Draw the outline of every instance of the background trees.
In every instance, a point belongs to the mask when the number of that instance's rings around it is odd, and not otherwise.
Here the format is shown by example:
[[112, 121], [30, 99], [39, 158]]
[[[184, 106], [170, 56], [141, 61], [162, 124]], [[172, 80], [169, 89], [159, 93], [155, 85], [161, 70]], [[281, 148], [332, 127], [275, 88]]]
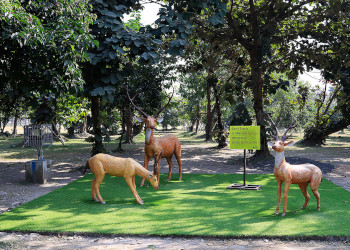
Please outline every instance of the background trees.
[[[218, 1], [185, 1], [171, 0], [163, 3], [154, 26], [143, 26], [140, 22], [140, 11], [143, 1], [133, 0], [123, 1], [97, 0], [92, 2], [60, 0], [50, 1], [14, 1], [1, 1], [0, 26], [1, 30], [0, 45], [0, 96], [3, 101], [0, 108], [0, 117], [5, 124], [7, 118], [25, 111], [26, 107], [36, 109], [46, 101], [51, 108], [50, 120], [55, 125], [59, 122], [72, 129], [77, 123], [86, 128], [87, 116], [91, 114], [93, 153], [106, 152], [103, 141], [108, 140], [110, 132], [120, 126], [125, 142], [131, 143], [135, 130], [132, 121], [135, 112], [128, 102], [125, 91], [127, 84], [132, 93], [138, 93], [135, 102], [149, 113], [160, 107], [171, 85], [179, 86], [174, 100], [181, 105], [172, 104], [164, 114], [165, 118], [164, 125], [176, 126], [185, 120], [189, 121], [191, 131], [197, 131], [201, 120], [206, 126], [206, 140], [211, 140], [214, 134], [220, 148], [226, 145], [225, 129], [237, 112], [244, 110], [247, 120], [261, 127], [263, 141], [257, 155], [264, 156], [269, 154], [267, 146], [265, 113], [281, 114], [285, 124], [296, 118], [301, 126], [308, 123], [304, 140], [320, 145], [328, 134], [346, 127], [350, 123], [348, 118], [350, 81], [349, 74], [349, 2], [344, 0], [326, 1], [297, 0], [293, 1]], [[311, 68], [319, 68], [324, 78], [335, 85], [332, 93], [321, 92], [317, 100], [310, 88], [295, 81], [298, 73]], [[176, 72], [175, 65], [180, 56], [185, 63], [179, 67], [182, 75]], [[133, 17], [125, 23], [123, 17], [131, 12]], [[316, 108], [309, 103], [316, 100]], [[325, 100], [333, 100], [333, 104], [327, 104]], [[314, 138], [323, 138], [321, 142]]]
[[[291, 76], [295, 76], [297, 72], [304, 70], [302, 62], [307, 58], [313, 61], [312, 54], [329, 54], [330, 51], [325, 50], [324, 42], [334, 34], [331, 26], [320, 40], [321, 33], [325, 27], [324, 23], [332, 23], [336, 11], [337, 22], [346, 24], [344, 17], [347, 5], [346, 1], [335, 1], [330, 4], [323, 1], [300, 0], [284, 2], [276, 1], [250, 1], [214, 1], [198, 3], [179, 1], [170, 1], [173, 5], [174, 9], [181, 13], [185, 13], [188, 20], [200, 30], [199, 35], [213, 46], [219, 44], [228, 47], [233, 46], [243, 53], [238, 58], [232, 55], [231, 61], [243, 64], [251, 72], [245, 82], [245, 85], [252, 93], [256, 124], [261, 126], [262, 136], [261, 150], [256, 153], [263, 156], [269, 154], [266, 139], [264, 108], [268, 88], [271, 83], [269, 75], [273, 72], [287, 72]], [[306, 41], [314, 46], [309, 46], [307, 56], [299, 51], [308, 48], [300, 45], [299, 40]], [[179, 14], [169, 11], [168, 15], [173, 18], [177, 18]], [[342, 36], [335, 30], [338, 35], [336, 41]], [[336, 27], [343, 26], [337, 23]]]
[[[50, 97], [69, 92], [76, 92], [81, 89], [84, 83], [78, 63], [86, 59], [85, 50], [92, 42], [92, 38], [88, 31], [88, 27], [94, 18], [86, 1], [74, 1], [59, 0], [55, 1], [1, 1], [0, 10], [0, 66], [0, 98], [6, 102], [7, 113], [15, 117], [21, 109], [30, 106], [34, 109], [39, 107], [38, 102], [38, 96], [47, 101]], [[50, 119], [45, 121], [54, 125], [54, 109], [50, 109], [53, 113], [45, 115]], [[44, 121], [36, 117], [37, 121]], [[37, 110], [37, 114], [42, 114]]]

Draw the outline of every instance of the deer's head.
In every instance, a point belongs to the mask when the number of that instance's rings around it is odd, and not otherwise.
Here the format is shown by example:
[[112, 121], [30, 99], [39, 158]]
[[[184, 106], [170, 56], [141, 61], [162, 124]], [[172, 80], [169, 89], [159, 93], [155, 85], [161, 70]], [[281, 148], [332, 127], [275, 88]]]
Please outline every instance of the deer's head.
[[152, 186], [157, 190], [159, 189], [159, 181], [158, 183], [157, 175], [151, 172], [150, 173], [148, 176], [148, 179]]
[[155, 115], [151, 116], [146, 113], [139, 107], [133, 102], [137, 94], [137, 92], [133, 98], [130, 98], [129, 92], [128, 91], [128, 87], [126, 87], [128, 97], [130, 101], [137, 111], [138, 110], [142, 115], [142, 117], [137, 117], [137, 121], [145, 123], [146, 129], [154, 129], [155, 127], [156, 122], [160, 123], [164, 120], [162, 119], [164, 118], [158, 117], [161, 112], [168, 106], [173, 96], [174, 92], [173, 90], [173, 93], [169, 99], [166, 105], [161, 108]]
[[269, 141], [268, 144], [268, 145], [272, 147], [272, 149], [278, 152], [283, 152], [285, 147], [287, 146], [291, 146], [295, 143], [292, 141], [286, 141], [290, 136], [291, 135], [287, 136], [288, 131], [291, 129], [295, 128], [296, 126], [294, 122], [287, 128], [281, 139], [279, 139], [278, 130], [278, 124], [280, 120], [279, 118], [275, 124], [269, 115], [268, 116], [272, 124], [275, 129], [276, 134], [275, 135], [275, 139], [274, 143], [273, 143]]

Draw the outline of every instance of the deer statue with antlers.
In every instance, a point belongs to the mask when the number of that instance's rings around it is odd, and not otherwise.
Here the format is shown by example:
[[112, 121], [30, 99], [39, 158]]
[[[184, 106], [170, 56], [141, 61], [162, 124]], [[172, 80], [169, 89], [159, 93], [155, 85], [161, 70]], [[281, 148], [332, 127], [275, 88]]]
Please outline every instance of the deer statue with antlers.
[[[179, 166], [179, 180], [183, 179], [182, 178], [182, 173], [181, 150], [181, 145], [179, 140], [176, 136], [172, 135], [167, 135], [159, 138], [153, 137], [153, 131], [155, 128], [156, 121], [159, 123], [163, 121], [163, 118], [158, 117], [161, 112], [167, 107], [171, 100], [173, 96], [174, 92], [170, 98], [165, 106], [158, 111], [155, 115], [151, 116], [145, 113], [141, 108], [136, 105], [133, 100], [135, 99], [136, 95], [131, 99], [127, 88], [126, 87], [128, 97], [132, 105], [142, 114], [143, 118], [137, 118], [137, 121], [145, 123], [145, 127], [146, 131], [145, 136], [145, 147], [144, 166], [147, 170], [150, 157], [154, 159], [154, 155], [161, 155], [161, 158], [166, 158], [169, 165], [168, 181], [170, 181], [171, 177], [172, 168], [173, 164], [171, 160], [172, 156], [175, 155]], [[160, 184], [160, 159], [158, 162], [157, 175]], [[140, 185], [143, 186], [144, 184], [145, 178], [143, 178]]]
[[300, 189], [303, 194], [305, 198], [305, 202], [301, 208], [301, 209], [305, 209], [310, 199], [310, 195], [308, 193], [307, 188], [309, 184], [313, 193], [316, 198], [317, 202], [317, 210], [320, 211], [320, 195], [318, 191], [318, 188], [322, 178], [322, 173], [320, 169], [316, 166], [312, 164], [306, 163], [305, 164], [293, 165], [286, 162], [284, 154], [284, 147], [291, 146], [295, 143], [292, 141], [285, 142], [288, 138], [287, 134], [290, 129], [295, 128], [294, 123], [288, 127], [280, 140], [278, 134], [278, 128], [277, 128], [279, 121], [274, 123], [269, 115], [271, 122], [275, 129], [276, 134], [274, 143], [269, 142], [269, 144], [276, 153], [275, 157], [274, 172], [277, 182], [277, 205], [275, 214], [278, 215], [280, 207], [281, 199], [281, 189], [283, 181], [284, 183], [284, 204], [282, 216], [285, 216], [287, 207], [287, 202], [289, 189], [291, 184], [298, 184]]

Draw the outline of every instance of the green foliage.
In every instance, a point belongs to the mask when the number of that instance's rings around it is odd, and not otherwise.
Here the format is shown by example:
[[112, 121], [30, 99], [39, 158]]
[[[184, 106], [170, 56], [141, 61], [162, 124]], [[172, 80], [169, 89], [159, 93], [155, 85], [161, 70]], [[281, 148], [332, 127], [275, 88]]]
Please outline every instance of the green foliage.
[[232, 115], [232, 119], [230, 123], [231, 126], [247, 126], [252, 125], [252, 120], [248, 111], [245, 104], [243, 103], [239, 103], [241, 104], [236, 105], [234, 112]]
[[304, 137], [301, 143], [302, 145], [313, 146], [320, 146], [326, 143], [326, 140], [329, 135], [344, 129], [350, 125], [350, 98], [344, 89], [344, 87], [340, 85], [331, 88], [329, 92], [327, 92], [327, 88], [328, 84], [325, 82], [325, 89], [322, 91], [318, 90], [315, 101], [315, 110], [309, 123], [304, 132]]
[[89, 109], [88, 111], [89, 106], [87, 98], [72, 96], [74, 95], [61, 95], [57, 98], [56, 115], [56, 119], [58, 123], [63, 125], [66, 128], [68, 128], [80, 122], [86, 121], [85, 120], [85, 116], [86, 118], [89, 114]]
[[44, 1], [27, 1], [23, 2], [12, 0], [14, 1], [6, 1], [6, 5], [2, 5], [0, 19], [1, 32], [0, 45], [0, 55], [1, 71], [0, 78], [2, 82], [11, 82], [14, 84], [21, 84], [18, 88], [19, 94], [26, 95], [34, 91], [44, 91], [51, 90], [57, 92], [70, 90], [72, 88], [79, 89], [83, 84], [78, 63], [86, 58], [84, 51], [91, 43], [91, 37], [88, 31], [88, 26], [92, 22], [93, 17], [90, 12], [86, 1], [70, 1], [66, 0]]
[[[163, 111], [163, 115], [164, 119], [162, 123], [161, 124], [163, 129], [168, 129], [168, 125], [169, 126], [173, 129], [177, 129], [175, 128], [180, 125], [180, 117], [178, 107], [178, 105], [170, 105]], [[174, 100], [174, 101], [178, 103], [178, 101]]]
[[34, 110], [32, 114], [30, 114], [31, 122], [33, 124], [51, 124], [55, 115], [55, 108], [52, 102], [54, 98], [54, 96], [49, 94], [45, 95], [41, 95], [37, 100], [33, 100], [32, 105], [34, 108]]
[[[269, 105], [266, 106], [266, 112], [270, 114], [271, 118], [276, 122], [280, 118], [279, 127], [284, 128], [288, 127], [294, 122], [297, 130], [305, 129], [308, 125], [314, 118], [314, 114], [316, 113], [315, 100], [315, 89], [312, 89], [310, 85], [299, 82], [293, 83], [285, 90], [281, 89], [277, 89], [276, 93], [269, 96]], [[269, 127], [268, 131], [270, 135], [273, 135], [275, 132], [273, 127]]]
[[181, 83], [180, 85], [179, 92], [181, 96], [181, 117], [185, 120], [187, 120], [194, 123], [197, 119], [201, 119], [201, 116], [197, 115], [205, 111], [205, 90], [206, 82], [204, 73], [196, 72], [198, 73], [194, 73], [182, 74], [180, 78]]

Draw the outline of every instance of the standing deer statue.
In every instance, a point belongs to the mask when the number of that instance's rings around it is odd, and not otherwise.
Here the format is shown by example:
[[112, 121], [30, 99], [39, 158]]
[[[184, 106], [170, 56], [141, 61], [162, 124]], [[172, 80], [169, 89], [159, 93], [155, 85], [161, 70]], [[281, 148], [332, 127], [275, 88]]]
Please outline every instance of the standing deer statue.
[[[173, 164], [171, 160], [172, 156], [175, 155], [179, 166], [179, 180], [183, 179], [182, 178], [182, 173], [181, 150], [181, 146], [180, 142], [176, 136], [172, 135], [167, 135], [159, 138], [153, 137], [153, 131], [155, 127], [156, 122], [160, 123], [164, 119], [158, 117], [161, 112], [165, 109], [170, 102], [173, 95], [170, 97], [166, 105], [158, 111], [155, 115], [151, 116], [147, 114], [140, 108], [136, 105], [133, 100], [135, 99], [136, 95], [131, 99], [127, 88], [127, 94], [130, 101], [137, 111], [138, 110], [142, 114], [143, 118], [137, 118], [137, 121], [145, 123], [145, 127], [146, 131], [145, 136], [145, 149], [144, 164], [144, 168], [148, 168], [149, 159], [154, 158], [154, 154], [161, 155], [161, 158], [166, 158], [169, 165], [168, 181], [170, 181], [171, 177], [172, 168]], [[160, 159], [158, 165], [157, 176], [160, 184]], [[143, 178], [141, 182], [140, 187], [144, 185], [145, 178]]]
[[291, 184], [298, 184], [300, 189], [303, 194], [305, 198], [305, 202], [301, 208], [301, 209], [305, 209], [310, 199], [307, 189], [309, 182], [312, 191], [317, 201], [317, 210], [320, 211], [320, 195], [318, 191], [318, 188], [322, 178], [322, 173], [320, 169], [316, 166], [312, 164], [307, 163], [298, 165], [293, 165], [286, 162], [284, 154], [284, 147], [291, 146], [295, 143], [292, 141], [285, 142], [288, 138], [287, 133], [290, 129], [295, 128], [294, 123], [288, 127], [280, 141], [278, 135], [278, 129], [277, 127], [279, 122], [274, 123], [269, 115], [269, 117], [276, 132], [274, 143], [269, 142], [269, 144], [276, 153], [275, 157], [274, 172], [277, 182], [277, 205], [275, 214], [278, 215], [280, 207], [281, 199], [281, 189], [283, 181], [284, 183], [284, 204], [282, 216], [285, 216], [287, 207], [287, 202], [289, 189]]
[[134, 160], [130, 158], [122, 158], [100, 153], [92, 157], [87, 161], [83, 174], [85, 174], [87, 168], [89, 167], [95, 176], [92, 182], [92, 199], [97, 202], [99, 201], [100, 203], [105, 204], [105, 202], [101, 196], [99, 191], [99, 187], [102, 182], [104, 178], [106, 173], [110, 175], [115, 176], [123, 177], [127, 183], [136, 200], [140, 204], [144, 204], [143, 200], [139, 196], [136, 190], [135, 179], [135, 175], [138, 175], [144, 178], [147, 178], [153, 187], [158, 191], [158, 182], [156, 174], [148, 171], [138, 163]]

